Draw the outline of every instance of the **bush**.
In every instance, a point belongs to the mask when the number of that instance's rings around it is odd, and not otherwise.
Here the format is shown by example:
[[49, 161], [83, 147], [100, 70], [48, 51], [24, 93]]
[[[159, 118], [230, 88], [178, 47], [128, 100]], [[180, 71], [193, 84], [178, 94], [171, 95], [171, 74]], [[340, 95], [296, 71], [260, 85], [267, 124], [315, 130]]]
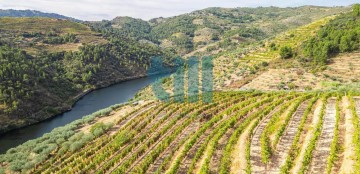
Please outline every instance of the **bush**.
[[72, 152], [74, 152], [80, 149], [84, 144], [84, 142], [82, 141], [77, 141], [79, 142], [74, 142], [74, 143], [70, 145], [69, 150]]
[[293, 50], [292, 48], [288, 46], [285, 46], [280, 49], [280, 54], [281, 58], [286, 59], [293, 57]]
[[353, 12], [354, 16], [360, 16], [360, 4], [357, 4], [353, 5]]
[[99, 137], [101, 135], [107, 130], [113, 126], [110, 124], [105, 124], [101, 122], [102, 123], [97, 123], [91, 127], [90, 131], [95, 137]]
[[275, 51], [277, 50], [276, 44], [275, 43], [271, 43], [270, 46], [270, 50]]
[[13, 161], [10, 165], [10, 170], [13, 171], [20, 171], [24, 168], [22, 167], [25, 166], [26, 162], [21, 160], [15, 160], [17, 161]]

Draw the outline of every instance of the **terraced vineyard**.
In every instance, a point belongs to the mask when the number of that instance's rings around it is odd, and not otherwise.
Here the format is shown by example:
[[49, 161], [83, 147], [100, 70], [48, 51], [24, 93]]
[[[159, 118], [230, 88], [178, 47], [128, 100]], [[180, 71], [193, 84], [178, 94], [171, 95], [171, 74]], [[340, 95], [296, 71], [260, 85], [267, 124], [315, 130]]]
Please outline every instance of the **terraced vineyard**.
[[358, 129], [360, 106], [360, 99], [351, 95], [345, 96], [339, 93], [313, 93], [279, 92], [265, 93], [255, 92], [222, 92], [214, 93], [214, 102], [209, 104], [198, 103], [172, 103], [148, 102], [120, 119], [109, 132], [89, 142], [79, 150], [72, 152], [58, 153], [56, 149], [47, 159], [27, 172], [34, 173], [170, 173], [281, 173], [333, 173], [355, 171], [359, 168], [360, 150]]
[[[253, 78], [251, 75], [256, 73], [262, 67], [266, 67], [272, 62], [280, 59], [280, 52], [281, 48], [285, 47], [289, 47], [295, 50], [301, 47], [301, 44], [316, 34], [319, 29], [330, 21], [336, 17], [334, 16], [331, 16], [315, 21], [307, 25], [302, 26], [294, 29], [289, 30], [278, 35], [272, 38], [267, 39], [261, 42], [261, 44], [255, 44], [248, 46], [245, 48], [240, 48], [236, 50], [226, 52], [218, 57], [214, 60], [215, 64], [214, 71], [215, 83], [216, 88], [223, 89], [219, 86], [228, 86], [235, 85], [235, 88], [239, 86], [244, 86], [245, 82]], [[246, 85], [241, 89], [249, 89]], [[261, 86], [263, 84], [253, 84]], [[270, 82], [266, 85], [272, 84], [270, 80]], [[237, 82], [233, 84], [233, 82]]]

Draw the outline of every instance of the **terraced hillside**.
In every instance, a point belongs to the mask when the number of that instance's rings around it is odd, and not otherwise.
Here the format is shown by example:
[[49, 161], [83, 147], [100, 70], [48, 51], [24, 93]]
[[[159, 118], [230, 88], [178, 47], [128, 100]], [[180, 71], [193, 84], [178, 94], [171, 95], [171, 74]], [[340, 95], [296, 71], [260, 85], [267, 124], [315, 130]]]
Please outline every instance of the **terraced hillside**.
[[[280, 49], [287, 46], [293, 49], [300, 47], [302, 43], [312, 37], [321, 27], [329, 22], [329, 21], [335, 17], [333, 16], [321, 19], [307, 25], [294, 29], [288, 31], [280, 34], [276, 37], [272, 39], [265, 40], [264, 45], [260, 45], [253, 47], [249, 47], [245, 49], [240, 49], [223, 54], [218, 58], [214, 60], [216, 65], [214, 69], [215, 75], [217, 81], [216, 88], [229, 88], [227, 87], [236, 88], [245, 84], [250, 78], [262, 68], [267, 67], [270, 62], [281, 59], [280, 56]], [[258, 84], [254, 84], [255, 87]], [[259, 88], [261, 85], [259, 83]], [[246, 86], [243, 88], [246, 89]], [[268, 83], [268, 85], [272, 83]]]
[[[273, 38], [264, 40], [263, 39], [262, 44], [255, 44], [244, 47], [240, 46], [237, 49], [225, 51], [221, 53], [212, 55], [214, 67], [213, 70], [213, 77], [214, 89], [219, 90], [247, 90], [251, 89], [260, 90], [281, 90], [291, 82], [299, 86], [297, 89], [303, 90], [307, 87], [311, 87], [323, 80], [320, 75], [317, 76], [303, 69], [290, 68], [286, 67], [285, 69], [283, 64], [289, 64], [295, 67], [302, 67], [296, 59], [287, 60], [280, 58], [280, 49], [287, 46], [292, 48], [293, 50], [300, 49], [302, 43], [317, 34], [318, 30], [335, 18], [335, 16], [330, 16], [313, 22], [307, 25], [302, 26], [279, 34]], [[148, 98], [154, 98], [150, 87], [148, 87], [138, 92], [137, 98], [141, 99]], [[345, 65], [355, 67], [357, 61], [356, 56], [351, 56]], [[171, 80], [169, 82], [162, 86], [170, 92], [172, 91]], [[342, 62], [343, 58], [336, 59], [341, 64], [333, 67], [338, 70], [340, 66], [344, 65]], [[275, 69], [274, 66], [281, 66], [281, 69]], [[355, 74], [357, 72], [353, 70], [347, 74], [351, 73]], [[344, 71], [348, 71], [347, 67], [341, 70]], [[188, 54], [191, 58], [195, 53], [193, 54]], [[340, 72], [337, 76], [341, 76]], [[299, 71], [301, 74], [297, 75]]]
[[[9, 151], [4, 155], [0, 156], [2, 172], [57, 173], [314, 173], [318, 172], [323, 173], [357, 171], [359, 162], [358, 129], [360, 106], [360, 98], [344, 93], [313, 93], [279, 92], [265, 93], [255, 92], [224, 92], [214, 93], [214, 101], [206, 105], [200, 102], [190, 103], [163, 103], [155, 101], [149, 101], [143, 102], [136, 106], [127, 105], [114, 107], [112, 111], [100, 114], [88, 121], [78, 121], [71, 129], [74, 135], [62, 137], [57, 133], [51, 133], [42, 141], [50, 144], [25, 144]], [[100, 128], [99, 124], [109, 125], [100, 133], [94, 130]], [[86, 141], [81, 139], [75, 140], [80, 137], [87, 137]], [[79, 141], [84, 143], [75, 146]], [[54, 147], [50, 150], [45, 147]]]

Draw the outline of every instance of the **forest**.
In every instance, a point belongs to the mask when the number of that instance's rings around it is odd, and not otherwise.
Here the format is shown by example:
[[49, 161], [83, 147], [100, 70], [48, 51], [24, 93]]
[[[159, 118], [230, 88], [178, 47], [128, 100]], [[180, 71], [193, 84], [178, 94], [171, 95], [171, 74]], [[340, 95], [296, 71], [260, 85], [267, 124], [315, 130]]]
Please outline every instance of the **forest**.
[[[165, 66], [170, 66], [171, 59], [175, 56], [168, 52], [166, 52], [151, 44], [144, 43], [140, 43], [132, 39], [105, 32], [104, 36], [109, 42], [105, 44], [85, 44], [80, 47], [78, 51], [67, 51], [51, 52], [43, 51], [36, 54], [30, 54], [21, 48], [13, 47], [11, 42], [1, 42], [0, 49], [0, 115], [7, 116], [1, 124], [2, 131], [10, 129], [20, 123], [18, 122], [8, 124], [7, 120], [13, 122], [17, 119], [28, 121], [41, 119], [61, 112], [70, 107], [74, 101], [74, 97], [86, 90], [105, 86], [131, 78], [146, 76], [147, 69], [150, 65], [150, 58], [157, 56], [161, 56], [164, 60]], [[33, 33], [22, 33], [20, 37], [35, 38], [42, 38], [43, 43], [54, 45], [65, 44], [71, 42], [79, 42], [75, 34], [64, 34], [66, 35]]]
[[360, 40], [360, 9], [359, 4], [353, 6], [353, 13], [343, 14], [337, 17], [318, 31], [317, 36], [313, 37], [303, 44], [303, 50], [304, 60], [310, 62], [313, 66], [325, 65], [330, 62], [330, 58], [340, 53], [350, 52], [358, 49]]

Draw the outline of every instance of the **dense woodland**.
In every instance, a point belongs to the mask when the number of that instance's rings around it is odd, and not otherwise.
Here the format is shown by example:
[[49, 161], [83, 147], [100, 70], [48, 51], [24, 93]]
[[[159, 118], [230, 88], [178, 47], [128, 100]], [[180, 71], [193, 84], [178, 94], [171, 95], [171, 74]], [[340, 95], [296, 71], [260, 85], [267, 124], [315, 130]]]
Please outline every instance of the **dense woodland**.
[[330, 61], [330, 58], [339, 53], [350, 52], [359, 49], [360, 44], [360, 5], [358, 4], [353, 6], [353, 12], [341, 15], [337, 17], [328, 24], [321, 29], [316, 36], [304, 43], [303, 49], [303, 53], [305, 57], [305, 60], [310, 62], [314, 65], [324, 65]]
[[[81, 93], [85, 90], [109, 85], [122, 80], [144, 76], [146, 75], [146, 71], [150, 64], [150, 57], [160, 56], [165, 60], [165, 64], [170, 65], [173, 54], [162, 51], [158, 46], [145, 43], [140, 43], [135, 40], [104, 32], [109, 43], [99, 45], [88, 44], [81, 46], [78, 51], [40, 52], [34, 55], [28, 54], [24, 49], [14, 47], [12, 42], [7, 42], [1, 43], [0, 50], [0, 115], [10, 115], [9, 119], [26, 119], [30, 118], [36, 120], [39, 115], [47, 116], [56, 114], [71, 106], [74, 98], [73, 97]], [[72, 34], [59, 35], [55, 34], [29, 33], [24, 33], [19, 36], [34, 39], [38, 39], [44, 43], [54, 45], [79, 42], [76, 35]], [[7, 129], [12, 128], [6, 126], [6, 120], [1, 127]]]

